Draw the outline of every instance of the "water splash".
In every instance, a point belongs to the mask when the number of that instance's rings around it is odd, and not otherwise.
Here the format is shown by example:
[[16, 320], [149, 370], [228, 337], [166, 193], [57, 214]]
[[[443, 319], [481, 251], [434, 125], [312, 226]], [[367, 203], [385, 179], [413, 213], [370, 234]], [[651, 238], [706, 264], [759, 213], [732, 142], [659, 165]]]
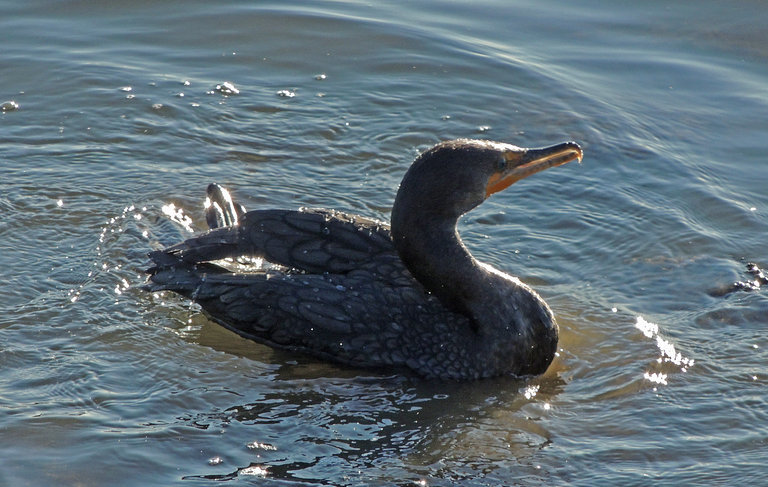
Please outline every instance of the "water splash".
[[186, 230], [191, 233], [194, 232], [192, 219], [187, 215], [184, 212], [182, 208], [177, 208], [173, 203], [169, 203], [169, 204], [162, 206], [162, 212], [172, 221], [179, 224]]
[[[125, 254], [126, 250], [119, 242], [123, 237], [128, 236], [145, 240], [149, 240], [149, 231], [144, 222], [143, 214], [147, 211], [146, 207], [137, 208], [134, 204], [123, 208], [121, 213], [106, 220], [100, 229], [95, 247], [92, 253], [91, 268], [83, 278], [67, 291], [67, 299], [70, 304], [76, 304], [83, 296], [87, 287], [92, 286], [100, 292], [110, 290], [115, 298], [119, 297], [132, 287], [131, 281], [136, 279], [132, 269], [124, 268], [125, 262], [121, 263], [115, 256]], [[64, 206], [63, 200], [59, 199], [56, 204], [60, 208]], [[104, 282], [105, 275], [107, 280], [112, 282]]]

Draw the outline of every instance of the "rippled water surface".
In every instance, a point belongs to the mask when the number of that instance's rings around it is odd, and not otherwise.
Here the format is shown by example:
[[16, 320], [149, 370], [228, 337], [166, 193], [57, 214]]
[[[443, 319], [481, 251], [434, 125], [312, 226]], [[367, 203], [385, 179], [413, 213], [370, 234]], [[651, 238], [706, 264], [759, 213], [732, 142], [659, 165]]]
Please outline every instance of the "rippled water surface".
[[[768, 267], [768, 121], [768, 11], [761, 2], [568, 2], [562, 1], [400, 2], [67, 2], [0, 2], [0, 266], [3, 270], [0, 306], [0, 485], [208, 485], [216, 479], [242, 485], [757, 485], [768, 483], [768, 340], [768, 289], [728, 291], [733, 282], [751, 280], [746, 264]], [[387, 220], [399, 180], [415, 154], [439, 140], [480, 136], [534, 147], [574, 139], [585, 147], [585, 160], [537, 175], [494, 197], [461, 220], [461, 232], [476, 256], [529, 282], [549, 301], [561, 326], [561, 352], [545, 375], [524, 381], [508, 378], [469, 383], [432, 382], [340, 367], [248, 342], [214, 324], [182, 298], [141, 291], [146, 253], [204, 228], [201, 207], [205, 186], [214, 180], [229, 186], [249, 208], [325, 206]]]

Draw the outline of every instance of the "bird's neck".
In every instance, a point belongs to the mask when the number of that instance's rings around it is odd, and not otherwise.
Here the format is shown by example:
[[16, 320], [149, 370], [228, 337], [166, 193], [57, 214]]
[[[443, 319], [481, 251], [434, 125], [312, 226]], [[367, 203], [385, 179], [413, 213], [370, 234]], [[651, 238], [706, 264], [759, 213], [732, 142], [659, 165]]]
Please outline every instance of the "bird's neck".
[[424, 219], [425, 213], [418, 214], [393, 211], [392, 234], [395, 245], [401, 258], [411, 273], [426, 289], [440, 300], [447, 308], [465, 315], [474, 321], [478, 311], [473, 308], [473, 304], [483, 300], [477, 294], [481, 292], [488, 292], [487, 282], [489, 273], [470, 253], [461, 240], [456, 228], [457, 218], [448, 216], [434, 215]]
[[[392, 213], [391, 234], [399, 256], [414, 277], [448, 309], [466, 316], [477, 338], [483, 359], [498, 364], [505, 371], [520, 375], [538, 374], [546, 370], [556, 351], [558, 330], [551, 311], [536, 293], [516, 279], [477, 261], [463, 244], [456, 229], [458, 215], [441, 215], [432, 210], [440, 205], [396, 204], [401, 201], [398, 194]], [[506, 368], [513, 363], [513, 368]]]

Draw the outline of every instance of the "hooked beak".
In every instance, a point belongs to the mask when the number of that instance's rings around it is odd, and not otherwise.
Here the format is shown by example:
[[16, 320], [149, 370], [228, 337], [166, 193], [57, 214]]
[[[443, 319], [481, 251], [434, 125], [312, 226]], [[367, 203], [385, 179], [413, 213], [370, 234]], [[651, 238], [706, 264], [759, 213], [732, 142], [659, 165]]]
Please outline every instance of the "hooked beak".
[[576, 142], [566, 142], [549, 147], [538, 149], [508, 150], [504, 152], [503, 156], [506, 163], [504, 167], [490, 176], [486, 189], [486, 198], [493, 194], [506, 188], [514, 183], [531, 175], [549, 168], [559, 166], [576, 159], [581, 162], [583, 155], [581, 147]]

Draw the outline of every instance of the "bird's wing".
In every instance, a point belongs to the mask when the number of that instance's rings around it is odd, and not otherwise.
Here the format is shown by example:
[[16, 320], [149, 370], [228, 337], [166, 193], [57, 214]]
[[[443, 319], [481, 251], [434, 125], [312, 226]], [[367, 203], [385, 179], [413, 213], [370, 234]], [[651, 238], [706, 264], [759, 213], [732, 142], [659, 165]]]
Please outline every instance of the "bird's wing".
[[299, 211], [277, 210], [255, 211], [244, 214], [240, 237], [268, 261], [312, 273], [343, 273], [358, 269], [370, 268], [381, 257], [397, 256], [390, 235], [389, 226], [375, 220], [325, 209], [303, 209]]
[[407, 286], [396, 287], [378, 282], [373, 276], [357, 270], [353, 275], [330, 275], [302, 274], [271, 271], [248, 274], [233, 274], [217, 266], [202, 264], [160, 268], [152, 277], [149, 287], [152, 291], [170, 290], [188, 297], [199, 303], [211, 318], [244, 337], [273, 346], [295, 350], [349, 364], [403, 365], [408, 356], [418, 352], [409, 349], [404, 334], [408, 332], [408, 319], [415, 313], [424, 313], [425, 319], [438, 314], [432, 309], [441, 310], [440, 306], [431, 302], [422, 288]]
[[242, 256], [261, 257], [272, 263], [311, 273], [344, 273], [359, 269], [369, 269], [384, 266], [383, 272], [403, 272], [404, 268], [398, 257], [391, 240], [389, 226], [375, 220], [324, 209], [303, 209], [298, 211], [290, 210], [259, 210], [247, 212], [241, 216], [238, 225], [218, 228], [162, 250], [151, 253], [150, 258], [160, 267], [172, 265], [176, 262], [197, 263]]

